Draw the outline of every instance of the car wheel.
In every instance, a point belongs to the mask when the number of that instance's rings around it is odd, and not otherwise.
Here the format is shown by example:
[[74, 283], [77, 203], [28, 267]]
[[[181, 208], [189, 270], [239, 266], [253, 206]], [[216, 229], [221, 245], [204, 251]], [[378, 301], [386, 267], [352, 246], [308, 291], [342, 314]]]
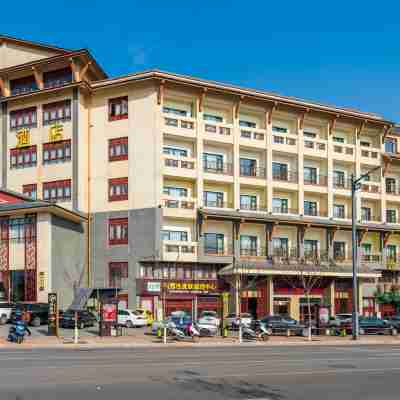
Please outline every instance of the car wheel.
[[134, 328], [134, 326], [132, 322], [133, 321], [128, 320], [126, 323], [126, 327], [129, 328]]
[[5, 325], [7, 322], [7, 317], [4, 315], [3, 314], [0, 318], [0, 325]]
[[41, 321], [40, 317], [34, 317], [32, 321], [31, 322], [32, 326], [35, 327], [39, 327], [41, 325]]

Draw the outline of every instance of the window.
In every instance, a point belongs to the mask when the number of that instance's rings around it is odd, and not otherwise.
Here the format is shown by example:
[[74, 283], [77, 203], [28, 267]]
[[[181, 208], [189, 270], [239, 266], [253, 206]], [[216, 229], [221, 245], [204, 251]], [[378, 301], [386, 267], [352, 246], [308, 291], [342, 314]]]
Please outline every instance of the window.
[[257, 210], [257, 197], [254, 195], [240, 195], [240, 208], [244, 210]]
[[386, 252], [387, 260], [390, 261], [396, 261], [397, 257], [397, 246], [391, 244], [386, 246]]
[[71, 120], [71, 100], [67, 100], [43, 105], [43, 125], [48, 125], [57, 122], [62, 122]]
[[17, 110], [10, 112], [10, 129], [12, 130], [19, 129], [24, 127], [31, 128], [37, 126], [37, 112], [36, 107], [32, 107], [24, 109]]
[[181, 116], [185, 117], [188, 116], [188, 112], [186, 110], [178, 109], [177, 108], [164, 106], [163, 109], [163, 113], [177, 115], [177, 116]]
[[273, 212], [280, 213], [288, 213], [288, 199], [277, 198], [273, 198], [272, 205]]
[[345, 217], [345, 206], [340, 204], [334, 204], [333, 209], [333, 217], [336, 218], [344, 219]]
[[25, 168], [35, 166], [37, 165], [37, 146], [36, 145], [27, 147], [20, 148], [10, 149], [10, 169], [21, 168]]
[[272, 165], [273, 179], [279, 180], [283, 180], [287, 181], [288, 179], [288, 165], [286, 164], [275, 162], [273, 162]]
[[345, 139], [342, 137], [340, 137], [334, 136], [333, 139], [334, 142], [341, 143], [345, 143]]
[[308, 216], [317, 216], [317, 202], [313, 201], [309, 201], [305, 200], [304, 203], [304, 214]]
[[124, 244], [128, 244], [128, 218], [120, 218], [118, 219], [109, 219], [108, 223], [109, 227], [109, 245]]
[[28, 185], [23, 185], [22, 189], [22, 193], [26, 196], [32, 198], [30, 199], [36, 200], [37, 198], [37, 184], [26, 184]]
[[317, 184], [317, 169], [313, 167], [304, 167], [304, 183], [307, 184]]
[[288, 129], [284, 127], [278, 126], [272, 126], [272, 130], [273, 132], [282, 133], [287, 133], [288, 131]]
[[204, 113], [203, 116], [203, 118], [204, 120], [218, 123], [222, 123], [223, 122], [223, 118], [220, 116], [215, 115], [211, 114]]
[[12, 80], [10, 82], [11, 95], [18, 95], [35, 91], [38, 89], [34, 76], [30, 76], [26, 77]]
[[71, 139], [67, 140], [50, 143], [43, 143], [43, 165], [49, 164], [66, 162], [71, 160]]
[[304, 240], [304, 253], [305, 257], [318, 257], [319, 242], [316, 240]]
[[9, 235], [8, 239], [12, 240], [13, 241], [19, 242], [23, 241], [25, 237], [25, 233], [26, 223], [24, 218], [11, 218], [9, 221]]
[[223, 254], [224, 252], [224, 236], [223, 234], [213, 233], [204, 233], [204, 243], [205, 245], [204, 250], [206, 254]]
[[333, 183], [334, 187], [338, 187], [341, 188], [345, 187], [345, 174], [343, 171], [339, 171], [335, 170], [334, 172], [333, 170]]
[[188, 157], [188, 150], [179, 148], [172, 147], [168, 147], [164, 146], [163, 148], [163, 152], [164, 154], [173, 156], [178, 157]]
[[253, 159], [241, 158], [240, 159], [240, 175], [245, 176], [256, 176], [257, 174], [257, 161]]
[[223, 156], [218, 154], [204, 153], [203, 156], [203, 160], [204, 168], [206, 171], [210, 171], [223, 172]]
[[315, 139], [317, 136], [317, 134], [312, 132], [306, 131], [304, 131], [303, 134], [304, 137], [311, 139]]
[[174, 187], [164, 186], [163, 193], [166, 195], [173, 197], [185, 197], [185, 199], [188, 195], [188, 191], [186, 188], [182, 188]]
[[110, 287], [117, 288], [121, 288], [122, 286], [122, 279], [127, 278], [128, 278], [128, 262], [110, 262], [109, 265], [109, 281]]
[[127, 119], [128, 117], [128, 98], [126, 95], [125, 97], [121, 97], [109, 100], [109, 120], [111, 121], [123, 119]]
[[345, 242], [336, 242], [336, 240], [333, 244], [333, 256], [335, 260], [344, 260], [345, 258]]
[[71, 201], [71, 180], [61, 180], [57, 181], [47, 182], [43, 183], [43, 199], [49, 201]]
[[368, 142], [364, 141], [360, 141], [360, 146], [366, 147], [370, 147], [372, 145]]
[[240, 253], [241, 255], [245, 255], [256, 256], [257, 254], [258, 240], [257, 236], [241, 235], [240, 236]]
[[396, 154], [397, 152], [397, 139], [393, 138], [386, 138], [385, 141], [385, 152]]
[[167, 241], [174, 241], [187, 242], [188, 240], [188, 232], [186, 231], [177, 231], [167, 230], [163, 230], [162, 233], [162, 240]]
[[386, 193], [392, 194], [395, 194], [396, 192], [396, 180], [393, 178], [387, 178], [385, 179]]
[[288, 238], [281, 238], [277, 237], [279, 238], [273, 238], [272, 240], [273, 254], [277, 256], [282, 256], [287, 257], [289, 252], [288, 244]]
[[221, 208], [224, 207], [224, 194], [225, 193], [221, 192], [204, 191], [203, 194], [203, 198], [204, 206], [209, 207], [217, 207]]
[[128, 179], [129, 178], [126, 177], [122, 178], [117, 178], [109, 179], [109, 201], [117, 201], [128, 200]]
[[71, 68], [66, 68], [62, 69], [53, 71], [45, 72], [43, 74], [44, 87], [47, 88], [52, 88], [61, 86], [72, 82], [72, 72]]
[[362, 207], [361, 210], [361, 219], [364, 221], [370, 221], [371, 219], [371, 208], [367, 207]]
[[396, 223], [396, 210], [394, 209], [387, 209], [386, 212], [386, 221], [389, 223]]
[[239, 120], [239, 126], [241, 127], [252, 128], [256, 128], [256, 123], [249, 121], [243, 120]]
[[127, 160], [128, 158], [128, 137], [121, 137], [123, 138], [110, 139], [109, 142], [109, 160], [110, 162], [114, 161]]

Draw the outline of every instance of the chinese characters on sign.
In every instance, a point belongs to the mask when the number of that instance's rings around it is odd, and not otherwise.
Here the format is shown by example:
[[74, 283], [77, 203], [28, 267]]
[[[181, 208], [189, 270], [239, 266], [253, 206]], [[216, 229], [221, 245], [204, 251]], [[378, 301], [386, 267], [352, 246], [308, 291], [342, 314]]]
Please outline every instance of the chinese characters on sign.
[[30, 146], [30, 133], [29, 129], [25, 128], [24, 128], [20, 130], [19, 130], [16, 135], [17, 141], [17, 145], [16, 147], [18, 148]]
[[169, 290], [184, 291], [205, 292], [216, 291], [217, 289], [217, 284], [213, 282], [207, 282], [203, 283], [199, 282], [182, 282], [176, 281], [178, 282], [171, 281], [173, 282], [167, 282], [165, 285], [166, 289]]
[[63, 126], [60, 124], [54, 124], [56, 125], [52, 125], [49, 130], [49, 140], [50, 142], [54, 142], [59, 141], [63, 139]]

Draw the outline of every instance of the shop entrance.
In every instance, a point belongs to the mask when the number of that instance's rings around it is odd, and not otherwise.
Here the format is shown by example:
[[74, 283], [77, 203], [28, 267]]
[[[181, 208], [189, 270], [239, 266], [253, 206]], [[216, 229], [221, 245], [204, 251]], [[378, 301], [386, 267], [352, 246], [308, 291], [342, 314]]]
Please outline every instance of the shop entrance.
[[10, 300], [13, 302], [20, 302], [25, 300], [25, 271], [23, 270], [11, 270], [10, 273]]
[[258, 318], [257, 313], [257, 298], [249, 298], [248, 301], [248, 313], [250, 313], [254, 319], [256, 319]]
[[321, 299], [319, 298], [312, 298], [310, 299], [311, 307], [311, 315], [309, 319], [308, 310], [308, 305], [307, 298], [300, 298], [300, 321], [303, 322], [308, 322], [311, 318], [311, 321], [317, 321], [318, 319], [318, 311], [321, 304]]
[[275, 298], [273, 302], [273, 311], [274, 315], [289, 316], [290, 314], [290, 299], [288, 298]]

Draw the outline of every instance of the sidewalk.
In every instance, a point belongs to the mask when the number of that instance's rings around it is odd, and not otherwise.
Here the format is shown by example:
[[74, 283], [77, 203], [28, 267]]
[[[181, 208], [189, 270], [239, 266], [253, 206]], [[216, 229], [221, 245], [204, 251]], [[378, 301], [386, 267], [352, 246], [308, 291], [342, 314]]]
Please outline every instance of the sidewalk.
[[311, 342], [303, 337], [289, 337], [277, 336], [271, 337], [269, 341], [264, 342], [244, 341], [240, 344], [237, 338], [201, 338], [197, 344], [189, 341], [181, 342], [172, 341], [165, 344], [160, 340], [153, 336], [133, 337], [128, 336], [122, 337], [82, 337], [79, 344], [74, 344], [71, 337], [65, 338], [60, 338], [44, 336], [32, 338], [28, 336], [23, 344], [19, 345], [14, 343], [7, 342], [5, 338], [0, 338], [0, 350], [9, 349], [91, 349], [134, 348], [193, 347], [201, 347], [264, 346], [310, 346], [375, 345], [396, 345], [400, 344], [400, 337], [384, 336], [365, 336], [354, 342], [350, 336], [346, 337], [314, 337]]

